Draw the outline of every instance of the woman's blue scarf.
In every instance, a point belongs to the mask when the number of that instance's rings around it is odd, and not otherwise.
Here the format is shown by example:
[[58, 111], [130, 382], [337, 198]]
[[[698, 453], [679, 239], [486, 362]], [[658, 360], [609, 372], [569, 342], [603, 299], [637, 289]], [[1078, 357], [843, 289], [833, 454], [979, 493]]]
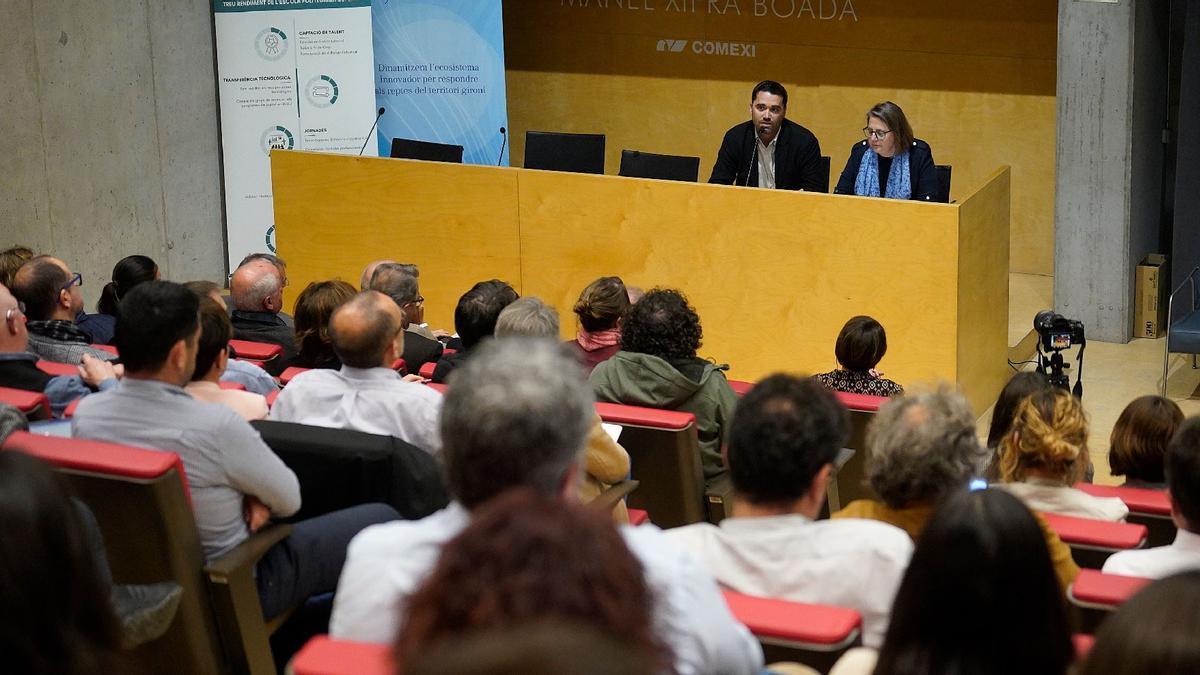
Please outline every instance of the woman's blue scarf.
[[[906, 150], [904, 153], [895, 155], [890, 168], [885, 197], [892, 199], [910, 199], [912, 194], [909, 154]], [[855, 195], [879, 197], [880, 193], [878, 171], [878, 155], [868, 146], [862, 157], [855, 183]]]

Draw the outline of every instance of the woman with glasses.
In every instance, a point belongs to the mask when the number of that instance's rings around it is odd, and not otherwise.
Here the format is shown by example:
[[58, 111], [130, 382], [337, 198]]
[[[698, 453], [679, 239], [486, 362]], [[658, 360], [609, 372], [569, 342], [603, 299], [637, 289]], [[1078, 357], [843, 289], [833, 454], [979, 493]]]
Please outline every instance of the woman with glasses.
[[902, 109], [894, 103], [885, 100], [868, 111], [863, 133], [867, 139], [854, 145], [834, 192], [840, 194], [926, 201], [938, 201], [938, 181], [930, 146], [924, 141], [915, 138], [911, 127]]

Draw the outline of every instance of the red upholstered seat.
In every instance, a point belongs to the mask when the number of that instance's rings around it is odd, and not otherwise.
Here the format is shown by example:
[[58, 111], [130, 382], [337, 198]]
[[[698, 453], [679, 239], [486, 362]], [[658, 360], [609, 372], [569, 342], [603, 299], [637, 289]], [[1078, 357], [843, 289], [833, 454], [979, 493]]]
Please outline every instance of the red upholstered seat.
[[218, 382], [220, 389], [227, 390], [246, 391], [245, 385], [237, 382], [227, 381], [220, 381]]
[[641, 525], [650, 521], [649, 514], [646, 510], [629, 508], [627, 510], [630, 524], [636, 526]]
[[320, 635], [313, 638], [296, 654], [291, 663], [291, 671], [296, 675], [392, 675], [395, 671], [390, 645], [374, 644], [334, 640], [326, 635]]
[[752, 382], [737, 380], [727, 380], [730, 386], [738, 397], [742, 397], [750, 391], [754, 387], [756, 383]]
[[595, 407], [597, 412], [605, 422], [624, 425], [671, 430], [683, 430], [695, 424], [695, 416], [691, 413], [610, 403], [596, 402]]
[[425, 385], [434, 390], [440, 393], [444, 394], [448, 388], [445, 384], [429, 382], [426, 382]]
[[398, 358], [393, 361], [391, 368], [396, 371], [400, 372], [407, 373], [407, 364], [403, 358]]
[[444, 348], [442, 355], [445, 356], [449, 356], [455, 354], [459, 350], [448, 348]]
[[1073, 634], [1072, 639], [1076, 661], [1080, 662], [1084, 661], [1094, 645], [1095, 639], [1094, 635], [1082, 634]]
[[262, 362], [272, 359], [282, 354], [283, 350], [281, 346], [276, 344], [249, 341], [245, 340], [231, 339], [229, 343], [236, 353], [239, 359]]
[[802, 603], [747, 595], [724, 589], [725, 601], [736, 618], [746, 626], [758, 638], [784, 641], [796, 645], [804, 645], [806, 649], [832, 650], [844, 648], [859, 637], [862, 622], [859, 612], [848, 608]]
[[114, 355], [119, 355], [116, 347], [110, 345], [96, 344], [91, 344], [90, 347], [100, 350], [108, 352]]
[[8, 404], [18, 409], [30, 420], [47, 418], [51, 416], [51, 407], [48, 399], [43, 393], [5, 387], [0, 387], [0, 403]]
[[1082, 569], [1074, 582], [1068, 590], [1068, 595], [1073, 603], [1084, 606], [1110, 609], [1119, 606], [1152, 581], [1151, 579], [1108, 574], [1093, 569]]
[[63, 412], [63, 418], [72, 418], [79, 404], [83, 400], [83, 396], [71, 402]]
[[280, 394], [280, 390], [276, 390], [267, 395], [266, 400], [269, 409], [274, 403]]
[[1139, 548], [1145, 544], [1147, 536], [1147, 529], [1144, 525], [1096, 520], [1048, 513], [1043, 513], [1045, 520], [1064, 542], [1073, 547], [1078, 546], [1111, 550], [1123, 550]]
[[881, 406], [889, 400], [887, 397], [883, 397], [863, 394], [857, 394], [841, 392], [835, 392], [836, 397], [850, 410], [855, 411], [877, 412]]
[[294, 366], [286, 368], [280, 375], [279, 378], [280, 383], [285, 386], [298, 375], [311, 369], [305, 368]]
[[71, 376], [79, 374], [78, 366], [70, 364], [41, 360], [39, 360], [36, 365], [42, 371], [53, 376]]
[[426, 379], [432, 379], [436, 366], [436, 362], [426, 362], [420, 368], [417, 374]]
[[1169, 517], [1171, 510], [1168, 494], [1165, 490], [1161, 490], [1116, 486], [1106, 486], [1087, 483], [1077, 483], [1074, 487], [1091, 495], [1099, 497], [1116, 497], [1121, 499], [1129, 508], [1131, 512], [1160, 516]]

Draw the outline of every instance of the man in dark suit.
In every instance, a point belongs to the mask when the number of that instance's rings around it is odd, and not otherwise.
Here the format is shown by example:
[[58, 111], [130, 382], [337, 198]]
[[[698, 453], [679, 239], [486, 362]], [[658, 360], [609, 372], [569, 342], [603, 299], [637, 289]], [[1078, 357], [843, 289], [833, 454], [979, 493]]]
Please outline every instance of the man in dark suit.
[[410, 324], [422, 315], [424, 298], [420, 295], [418, 278], [409, 272], [404, 265], [385, 261], [377, 266], [368, 282], [368, 289], [377, 291], [389, 297], [401, 308], [403, 315], [403, 326], [406, 331], [402, 356], [410, 374], [416, 374], [424, 363], [439, 361], [443, 352], [443, 345], [438, 340], [432, 339], [412, 331], [407, 331]]
[[779, 189], [828, 192], [828, 178], [822, 170], [821, 155], [817, 138], [807, 128], [786, 119], [787, 91], [779, 82], [767, 80], [756, 85], [752, 92], [750, 109], [751, 119], [733, 127], [724, 136], [709, 182]]
[[284, 279], [277, 266], [267, 259], [253, 259], [239, 267], [231, 277], [230, 288], [234, 309], [231, 316], [234, 339], [277, 344], [283, 349], [283, 356], [267, 363], [264, 368], [273, 375], [277, 375], [297, 354], [294, 331], [282, 317]]

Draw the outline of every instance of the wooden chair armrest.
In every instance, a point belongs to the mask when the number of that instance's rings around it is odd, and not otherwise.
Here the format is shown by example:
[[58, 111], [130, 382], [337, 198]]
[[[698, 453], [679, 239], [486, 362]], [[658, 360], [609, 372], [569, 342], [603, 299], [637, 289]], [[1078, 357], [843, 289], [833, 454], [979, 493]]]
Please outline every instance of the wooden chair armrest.
[[205, 572], [212, 581], [220, 584], [222, 578], [228, 578], [244, 571], [252, 572], [253, 568], [271, 547], [290, 536], [293, 528], [288, 524], [273, 524], [256, 533], [225, 555], [209, 563], [205, 568]]
[[589, 504], [590, 507], [605, 512], [610, 511], [623, 499], [635, 490], [639, 485], [639, 481], [635, 480], [624, 480], [611, 486], [593, 499]]

